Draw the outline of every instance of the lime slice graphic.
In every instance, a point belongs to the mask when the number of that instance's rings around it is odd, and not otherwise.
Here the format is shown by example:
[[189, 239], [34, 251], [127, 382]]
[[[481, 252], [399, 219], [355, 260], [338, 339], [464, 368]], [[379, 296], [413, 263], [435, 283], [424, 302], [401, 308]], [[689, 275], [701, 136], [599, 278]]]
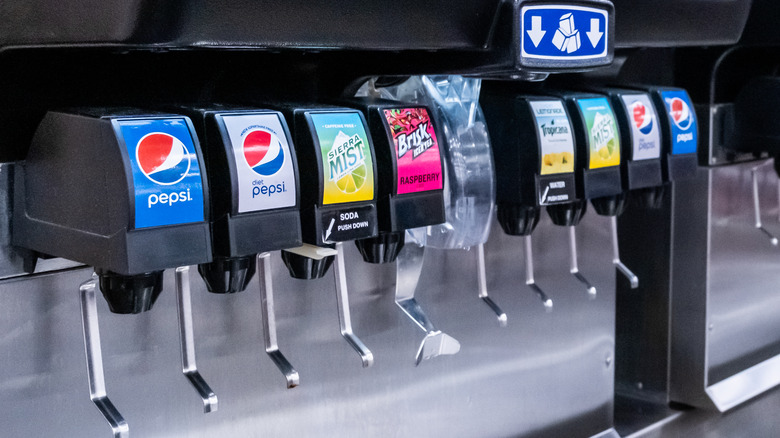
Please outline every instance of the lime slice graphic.
[[[366, 175], [366, 167], [367, 166], [363, 165], [352, 171], [353, 176], [357, 176], [361, 178], [361, 179], [365, 179]], [[362, 182], [361, 184], [358, 184], [358, 187], [362, 186]]]
[[367, 172], [365, 164], [355, 169], [349, 174], [336, 181], [336, 185], [339, 190], [347, 194], [351, 194], [356, 192], [361, 189], [364, 184], [366, 177], [366, 172]]
[[356, 190], [362, 187], [364, 183], [365, 179], [365, 177], [360, 176], [354, 173], [353, 172], [352, 176], [354, 183], [356, 187]]

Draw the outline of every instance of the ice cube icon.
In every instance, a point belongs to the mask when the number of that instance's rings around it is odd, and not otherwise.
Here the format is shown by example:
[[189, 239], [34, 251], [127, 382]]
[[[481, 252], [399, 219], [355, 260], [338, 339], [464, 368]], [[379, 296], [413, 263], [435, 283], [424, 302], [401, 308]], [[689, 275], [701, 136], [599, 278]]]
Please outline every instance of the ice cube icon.
[[575, 27], [574, 18], [572, 13], [568, 13], [561, 16], [559, 20], [559, 27], [556, 31], [552, 41], [555, 46], [562, 52], [572, 53], [576, 51], [580, 48], [581, 44], [579, 31]]

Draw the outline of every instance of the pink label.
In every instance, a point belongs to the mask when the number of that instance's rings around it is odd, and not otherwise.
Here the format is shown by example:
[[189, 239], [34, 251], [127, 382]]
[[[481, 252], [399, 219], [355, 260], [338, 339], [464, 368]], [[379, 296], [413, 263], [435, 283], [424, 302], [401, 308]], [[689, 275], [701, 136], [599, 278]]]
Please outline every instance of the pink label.
[[396, 155], [398, 173], [397, 194], [402, 194], [441, 189], [443, 185], [442, 178], [442, 170], [439, 146], [430, 116], [425, 108], [384, 109], [384, 114], [393, 138]]

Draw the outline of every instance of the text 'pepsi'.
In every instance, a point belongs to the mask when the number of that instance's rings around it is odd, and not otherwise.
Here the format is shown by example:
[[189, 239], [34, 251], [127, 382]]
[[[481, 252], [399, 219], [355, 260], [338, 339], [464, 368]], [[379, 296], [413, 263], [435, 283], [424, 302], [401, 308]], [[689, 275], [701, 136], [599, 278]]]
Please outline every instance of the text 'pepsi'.
[[204, 221], [204, 197], [202, 173], [191, 126], [185, 118], [165, 118], [163, 119], [120, 119], [116, 121], [130, 158], [135, 196], [135, 227], [140, 228]]
[[236, 187], [238, 194], [238, 204], [236, 209], [240, 213], [290, 207], [296, 206], [296, 184], [290, 140], [278, 113], [274, 112], [248, 114], [226, 114], [220, 116], [231, 145], [236, 172]]

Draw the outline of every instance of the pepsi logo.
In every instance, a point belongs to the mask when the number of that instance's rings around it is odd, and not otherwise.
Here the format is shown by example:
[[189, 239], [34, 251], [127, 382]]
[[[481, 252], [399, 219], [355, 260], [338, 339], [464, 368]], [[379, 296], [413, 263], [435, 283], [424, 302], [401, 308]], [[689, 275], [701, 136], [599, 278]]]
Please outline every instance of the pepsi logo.
[[693, 121], [693, 115], [691, 110], [687, 103], [682, 99], [676, 97], [669, 99], [665, 99], [668, 106], [671, 118], [677, 127], [682, 130], [687, 130], [691, 125]]
[[632, 120], [635, 126], [642, 134], [646, 135], [650, 134], [653, 128], [653, 113], [647, 108], [643, 102], [639, 101], [635, 101], [630, 105], [632, 114]]
[[282, 167], [285, 160], [284, 149], [280, 140], [276, 134], [264, 129], [256, 129], [249, 132], [245, 137], [243, 143], [243, 153], [247, 163], [252, 170], [256, 173], [263, 176], [271, 176], [278, 172]]
[[169, 134], [160, 132], [153, 132], [141, 138], [136, 147], [136, 160], [143, 174], [154, 183], [161, 185], [172, 185], [178, 183], [188, 175], [191, 165], [189, 152], [184, 143], [177, 138]]

